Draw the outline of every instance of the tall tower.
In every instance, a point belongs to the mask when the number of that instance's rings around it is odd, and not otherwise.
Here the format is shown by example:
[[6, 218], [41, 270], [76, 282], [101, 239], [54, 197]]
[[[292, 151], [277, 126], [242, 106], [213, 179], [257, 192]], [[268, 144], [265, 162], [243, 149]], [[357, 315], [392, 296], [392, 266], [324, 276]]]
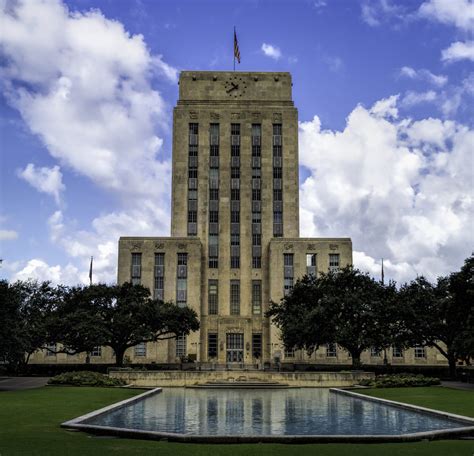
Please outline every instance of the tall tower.
[[[263, 315], [269, 300], [268, 279], [268, 244], [273, 237], [297, 237], [299, 231], [297, 113], [291, 98], [291, 77], [289, 73], [195, 72], [182, 72], [180, 79], [178, 104], [174, 111], [172, 209], [172, 237], [196, 236], [202, 243], [202, 283], [201, 332], [215, 334], [217, 340], [236, 346], [236, 353], [224, 352], [218, 361], [251, 362], [253, 352], [244, 350], [245, 342], [251, 344], [261, 338], [262, 352], [269, 335], [269, 324]], [[209, 341], [203, 340], [200, 345], [205, 348]]]
[[270, 300], [278, 302], [292, 288], [294, 280], [303, 275], [352, 262], [351, 239], [299, 239], [298, 116], [292, 100], [292, 82], [290, 73], [247, 72], [219, 72], [183, 71], [179, 81], [179, 99], [173, 115], [172, 211], [170, 238], [121, 238], [119, 242], [119, 282], [130, 281], [150, 287], [156, 298], [192, 307], [198, 313], [201, 326], [199, 332], [173, 341], [157, 344], [147, 357], [157, 362], [174, 362], [185, 355], [204, 363], [225, 364], [229, 366], [257, 366], [286, 357], [277, 333], [265, 316]]

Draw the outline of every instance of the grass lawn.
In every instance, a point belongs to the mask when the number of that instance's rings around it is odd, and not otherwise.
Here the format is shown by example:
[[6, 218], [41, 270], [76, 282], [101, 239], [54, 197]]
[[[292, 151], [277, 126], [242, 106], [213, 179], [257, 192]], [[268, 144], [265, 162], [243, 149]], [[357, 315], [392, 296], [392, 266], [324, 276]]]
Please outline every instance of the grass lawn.
[[[368, 445], [350, 444], [291, 445], [269, 444], [217, 445], [187, 444], [93, 437], [81, 432], [72, 432], [59, 428], [59, 423], [106, 405], [133, 396], [141, 391], [109, 388], [46, 387], [38, 389], [9, 392], [0, 392], [0, 456], [26, 455], [59, 456], [78, 455], [82, 456], [93, 455], [146, 455], [177, 456], [181, 455], [198, 456], [240, 455], [277, 456], [283, 455], [314, 456], [393, 456], [397, 455], [418, 456], [472, 456], [474, 452], [474, 441], [447, 441], [398, 444], [372, 444]], [[374, 390], [366, 390], [366, 394], [442, 409], [456, 413], [474, 416], [474, 392], [460, 391], [437, 387], [417, 388]]]

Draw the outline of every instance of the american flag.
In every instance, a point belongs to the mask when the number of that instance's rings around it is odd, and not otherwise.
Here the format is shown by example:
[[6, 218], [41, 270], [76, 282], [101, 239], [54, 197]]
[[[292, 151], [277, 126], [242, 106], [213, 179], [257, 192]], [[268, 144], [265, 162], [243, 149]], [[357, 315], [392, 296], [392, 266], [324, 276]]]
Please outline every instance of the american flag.
[[234, 59], [237, 59], [237, 61], [240, 65], [240, 52], [238, 44], [237, 35], [236, 36], [235, 26], [234, 28]]

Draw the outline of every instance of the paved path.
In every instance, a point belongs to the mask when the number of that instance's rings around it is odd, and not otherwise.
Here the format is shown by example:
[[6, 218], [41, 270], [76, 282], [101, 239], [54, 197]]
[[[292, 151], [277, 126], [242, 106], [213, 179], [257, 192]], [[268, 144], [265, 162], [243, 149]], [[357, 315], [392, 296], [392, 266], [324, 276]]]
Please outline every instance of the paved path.
[[0, 391], [11, 391], [29, 389], [45, 386], [50, 377], [0, 377]]
[[450, 388], [462, 390], [473, 391], [474, 393], [474, 384], [470, 383], [451, 381], [442, 381], [441, 384], [442, 386]]

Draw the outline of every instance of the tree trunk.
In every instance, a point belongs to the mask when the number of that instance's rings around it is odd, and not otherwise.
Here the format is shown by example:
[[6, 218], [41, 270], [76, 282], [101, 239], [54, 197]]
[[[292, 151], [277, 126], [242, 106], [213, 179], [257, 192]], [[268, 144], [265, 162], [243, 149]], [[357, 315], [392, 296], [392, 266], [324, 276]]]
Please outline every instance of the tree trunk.
[[361, 351], [357, 350], [353, 351], [350, 351], [352, 360], [352, 368], [355, 370], [360, 369], [362, 366], [360, 359]]
[[114, 348], [115, 353], [116, 363], [115, 363], [117, 367], [121, 367], [123, 366], [123, 362], [125, 351], [127, 349], [121, 348]]
[[455, 379], [456, 377], [456, 358], [454, 354], [450, 353], [448, 353], [448, 357], [449, 369], [449, 374], [451, 379]]

